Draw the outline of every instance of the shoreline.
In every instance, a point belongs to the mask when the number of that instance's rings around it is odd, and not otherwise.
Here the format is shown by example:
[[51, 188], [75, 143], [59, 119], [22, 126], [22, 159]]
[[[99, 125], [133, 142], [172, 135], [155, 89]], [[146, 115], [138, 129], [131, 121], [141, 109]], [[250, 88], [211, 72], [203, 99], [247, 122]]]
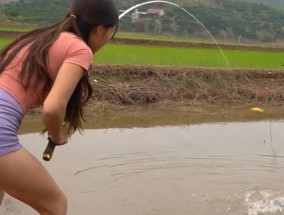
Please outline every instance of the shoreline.
[[[178, 123], [184, 123], [185, 116], [196, 113], [206, 115], [208, 120], [220, 119], [222, 120], [233, 119], [234, 115], [239, 115], [241, 120], [250, 119], [273, 119], [281, 118], [284, 114], [281, 109], [284, 105], [284, 70], [235, 69], [227, 69], [180, 67], [141, 66], [135, 65], [93, 65], [90, 75], [90, 81], [93, 88], [93, 94], [85, 109], [87, 117], [96, 121], [89, 126], [102, 127], [106, 127], [114, 125], [121, 126], [127, 126], [122, 121], [130, 122], [132, 119], [136, 120], [135, 126], [139, 126], [139, 122], [143, 122], [142, 125], [150, 125], [147, 116], [151, 116], [151, 118], [156, 120], [156, 125], [169, 123], [169, 121], [161, 121], [162, 117], [171, 116], [172, 120], [179, 118]], [[270, 109], [264, 114], [259, 115], [251, 112], [249, 109], [256, 106]], [[31, 111], [27, 114], [31, 118], [37, 118], [40, 114], [40, 108]], [[224, 118], [218, 118], [218, 114], [224, 115]], [[197, 117], [194, 121], [201, 121]], [[173, 113], [178, 113], [181, 115], [177, 116]]]

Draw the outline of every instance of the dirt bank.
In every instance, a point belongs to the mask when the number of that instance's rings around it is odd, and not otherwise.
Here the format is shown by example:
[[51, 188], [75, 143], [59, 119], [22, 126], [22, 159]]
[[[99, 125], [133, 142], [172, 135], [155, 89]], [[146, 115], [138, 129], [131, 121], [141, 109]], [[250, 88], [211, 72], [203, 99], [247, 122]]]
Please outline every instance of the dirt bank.
[[9, 38], [15, 38], [20, 36], [24, 34], [21, 32], [7, 31], [1, 31], [0, 29], [0, 37]]
[[[112, 42], [112, 43], [119, 44], [131, 44], [135, 45], [154, 46], [165, 46], [169, 47], [190, 48], [201, 48], [216, 49], [217, 45], [213, 43], [192, 42], [184, 42], [164, 41], [153, 40], [141, 39], [119, 38], [115, 38]], [[218, 43], [218, 45], [221, 49], [240, 50], [262, 51], [268, 51], [279, 52], [284, 51], [284, 47], [268, 46], [247, 45], [231, 44], [226, 44]]]
[[233, 69], [217, 69], [203, 68], [181, 67], [167, 67], [145, 66], [123, 65], [93, 65], [90, 77], [94, 92], [87, 109], [89, 113], [102, 113], [153, 106], [167, 107], [176, 106], [190, 107], [199, 106], [203, 107], [210, 106], [263, 105], [284, 105], [284, 70]]

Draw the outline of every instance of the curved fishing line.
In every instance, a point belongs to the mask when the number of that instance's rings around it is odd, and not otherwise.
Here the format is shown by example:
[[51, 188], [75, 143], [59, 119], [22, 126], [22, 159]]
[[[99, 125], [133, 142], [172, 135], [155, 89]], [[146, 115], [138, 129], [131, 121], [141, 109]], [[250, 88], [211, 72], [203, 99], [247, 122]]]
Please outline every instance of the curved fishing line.
[[203, 29], [208, 33], [210, 37], [213, 41], [215, 45], [216, 45], [225, 61], [226, 64], [228, 68], [231, 68], [230, 64], [228, 60], [223, 51], [219, 45], [216, 40], [208, 29], [192, 14], [184, 8], [180, 6], [179, 5], [168, 1], [160, 0], [152, 0], [154, 1], [149, 1], [137, 4], [124, 11], [123, 13], [119, 15], [119, 19], [121, 19], [127, 14], [131, 11], [139, 7], [150, 4], [159, 3], [163, 3], [171, 5], [176, 7], [180, 9], [190, 16], [191, 17], [198, 23], [196, 24], [200, 24]]

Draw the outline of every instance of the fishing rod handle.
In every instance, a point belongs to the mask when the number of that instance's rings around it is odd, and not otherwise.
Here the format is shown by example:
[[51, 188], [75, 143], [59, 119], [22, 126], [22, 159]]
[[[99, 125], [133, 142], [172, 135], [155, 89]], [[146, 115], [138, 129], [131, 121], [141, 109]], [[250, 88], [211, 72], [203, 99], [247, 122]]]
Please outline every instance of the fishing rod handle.
[[43, 160], [48, 161], [50, 161], [52, 157], [54, 150], [57, 144], [56, 143], [52, 141], [51, 137], [48, 137], [48, 143], [46, 148], [43, 154]]

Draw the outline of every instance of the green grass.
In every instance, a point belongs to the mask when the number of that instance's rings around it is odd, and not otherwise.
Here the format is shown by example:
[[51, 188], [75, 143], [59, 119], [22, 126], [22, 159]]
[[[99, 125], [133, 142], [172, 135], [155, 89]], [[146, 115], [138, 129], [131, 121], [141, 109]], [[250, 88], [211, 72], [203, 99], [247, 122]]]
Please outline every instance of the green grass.
[[185, 66], [215, 67], [249, 68], [259, 68], [284, 69], [283, 65], [284, 63], [284, 53], [268, 52], [258, 51], [223, 50], [224, 53], [230, 64], [231, 65], [226, 65], [226, 61], [219, 50], [215, 49], [193, 49], [185, 48], [159, 47], [149, 46], [149, 47], [134, 45], [122, 45], [110, 44], [95, 55], [94, 62], [101, 64], [133, 64], [156, 65]]
[[3, 48], [11, 42], [12, 42], [12, 39], [4, 38], [0, 38], [0, 50]]
[[[194, 39], [182, 38], [178, 38], [160, 35], [154, 35], [139, 33], [122, 32], [118, 32], [115, 36], [115, 38], [116, 38], [137, 39], [142, 40], [163, 41], [161, 42], [184, 42], [199, 43], [214, 44], [214, 41], [209, 39]], [[232, 43], [226, 42], [218, 42], [219, 45], [223, 44], [236, 45], [243, 45], [241, 44]]]
[[178, 42], [187, 42], [191, 41], [200, 42], [209, 42], [206, 40], [190, 40], [183, 38], [178, 38], [163, 36], [152, 35], [140, 33], [121, 32], [120, 32], [118, 32], [115, 37], [118, 38], [138, 39], [149, 40], [165, 41]]

